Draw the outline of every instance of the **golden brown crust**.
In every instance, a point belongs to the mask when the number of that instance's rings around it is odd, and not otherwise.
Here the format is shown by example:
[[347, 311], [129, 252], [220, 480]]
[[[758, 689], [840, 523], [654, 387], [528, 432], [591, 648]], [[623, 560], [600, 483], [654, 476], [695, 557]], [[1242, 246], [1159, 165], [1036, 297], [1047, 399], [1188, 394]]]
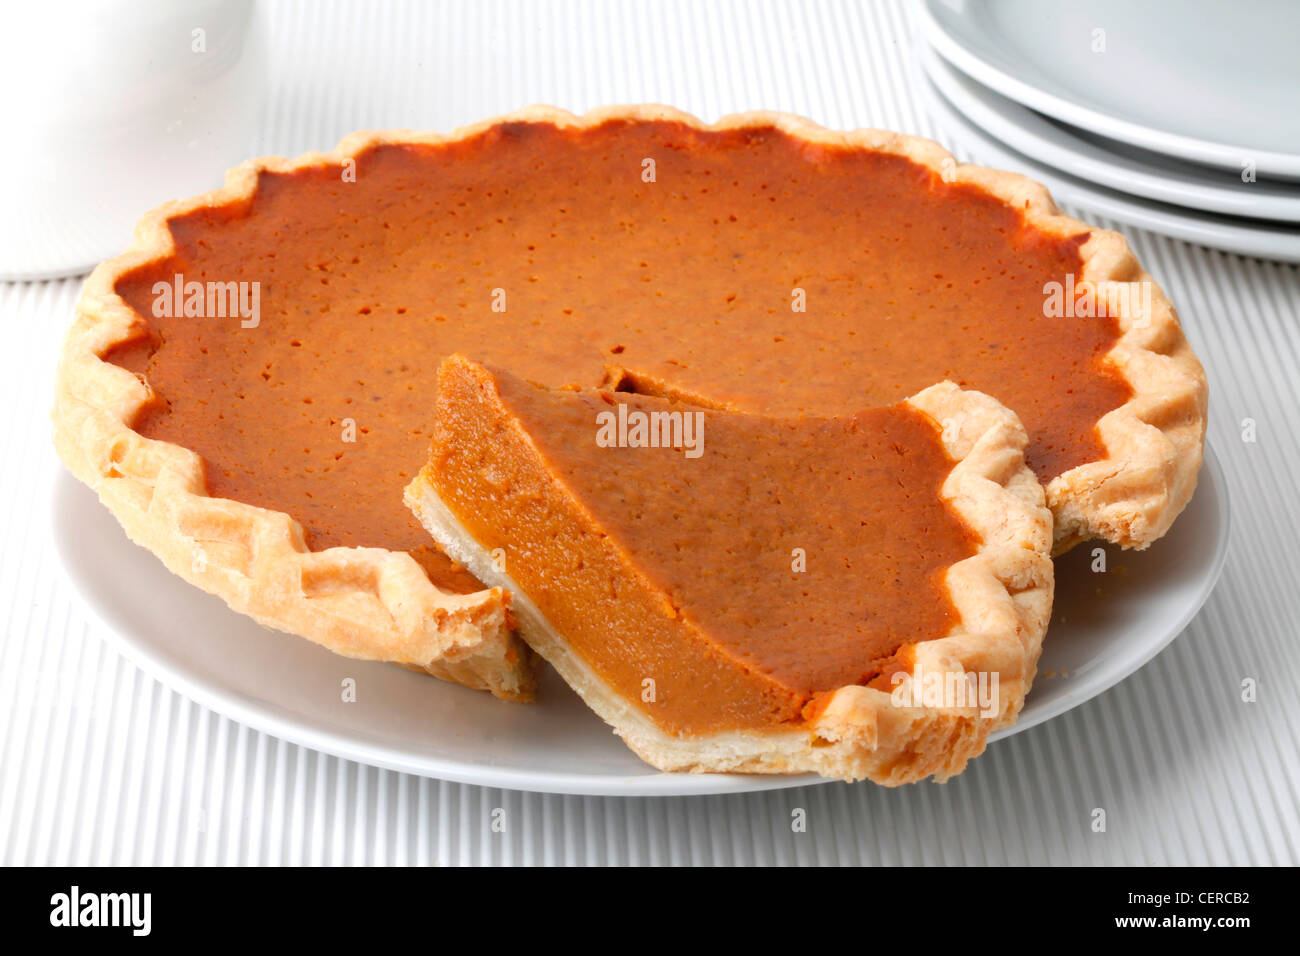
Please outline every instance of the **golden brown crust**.
[[[890, 786], [934, 776], [942, 780], [961, 771], [969, 759], [982, 751], [990, 731], [1013, 722], [1030, 687], [1050, 615], [1053, 589], [1052, 521], [1042, 488], [1023, 460], [1027, 435], [1015, 416], [990, 397], [941, 382], [908, 400], [940, 424], [946, 449], [956, 462], [942, 486], [941, 494], [982, 540], [976, 554], [950, 567], [945, 578], [960, 622], [947, 636], [915, 645], [913, 670], [890, 692], [856, 685], [834, 691], [819, 713], [797, 729], [777, 732], [742, 731], [678, 737], [661, 731], [642, 711], [612, 690], [569, 646], [530, 599], [472, 538], [439, 497], [428, 466], [407, 486], [406, 503], [444, 549], [483, 580], [511, 591], [523, 636], [643, 760], [665, 771], [793, 773], [810, 771], [847, 780], [868, 778]], [[996, 692], [981, 703], [972, 698], [927, 699], [925, 688], [952, 677], [981, 676]]]
[[[429, 584], [409, 557], [373, 548], [307, 552], [297, 523], [280, 513], [206, 496], [199, 459], [181, 446], [143, 439], [127, 425], [150, 395], [146, 383], [101, 359], [108, 350], [137, 333], [139, 320], [113, 289], [121, 275], [173, 251], [167, 220], [203, 208], [234, 206], [250, 201], [262, 171], [282, 172], [342, 163], [382, 143], [438, 143], [468, 138], [502, 122], [547, 122], [568, 127], [595, 125], [610, 119], [667, 119], [706, 129], [696, 118], [664, 106], [607, 107], [581, 117], [540, 105], [444, 134], [399, 131], [354, 133], [329, 152], [252, 160], [229, 171], [223, 189], [159, 207], [141, 219], [128, 251], [100, 265], [87, 280], [59, 365], [54, 421], [57, 447], [71, 471], [97, 491], [133, 538], [159, 555], [174, 572], [270, 626], [301, 634], [348, 655], [416, 664], [444, 677], [514, 698], [530, 697], [533, 677], [524, 647], [508, 633], [504, 595], [491, 591], [469, 596], [448, 595]], [[1050, 482], [1047, 495], [1056, 515], [1058, 548], [1096, 534], [1126, 546], [1144, 547], [1163, 534], [1194, 491], [1205, 423], [1205, 378], [1164, 295], [1154, 285], [1149, 316], [1120, 315], [1123, 335], [1109, 356], [1134, 389], [1134, 398], [1098, 423], [1109, 457], [1071, 470]], [[787, 114], [757, 112], [725, 117], [713, 129], [772, 125], [812, 142], [842, 144], [908, 156], [950, 180], [976, 183], [1008, 202], [1024, 206], [1032, 224], [1050, 232], [1072, 235], [1090, 228], [1061, 215], [1042, 187], [1020, 176], [954, 163], [949, 154], [930, 141], [874, 130], [836, 132]], [[1084, 278], [1100, 284], [1149, 281], [1117, 233], [1094, 230], [1085, 248]]]
[[1071, 280], [1117, 320], [1121, 335], [1104, 359], [1133, 390], [1128, 402], [1103, 416], [1097, 424], [1107, 457], [1072, 468], [1047, 482], [1047, 499], [1055, 519], [1056, 554], [1086, 539], [1101, 538], [1128, 548], [1145, 548], [1163, 535], [1193, 495], [1202, 459], [1208, 408], [1208, 385], [1205, 372], [1186, 339], [1172, 303], [1135, 258], [1123, 234], [1095, 228], [1063, 214], [1043, 185], [1015, 173], [956, 163], [950, 153], [928, 140], [900, 136], [895, 150], [927, 166], [947, 181], [974, 184], [1010, 205], [1024, 209], [1028, 223], [1049, 235], [1068, 236], [1090, 233], [1081, 250], [1082, 272]]

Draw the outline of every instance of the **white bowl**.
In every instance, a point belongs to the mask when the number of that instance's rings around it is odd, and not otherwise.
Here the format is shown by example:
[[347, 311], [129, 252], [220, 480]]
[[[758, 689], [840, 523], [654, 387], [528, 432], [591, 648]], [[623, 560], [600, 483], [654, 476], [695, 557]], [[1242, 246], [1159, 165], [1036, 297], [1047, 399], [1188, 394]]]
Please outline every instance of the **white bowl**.
[[264, 68], [264, 37], [254, 0], [188, 0], [168, 3], [125, 0], [64, 0], [16, 5], [7, 11], [0, 41], [0, 81], [6, 92], [6, 141], [0, 161], [0, 279], [35, 279], [77, 274], [123, 249], [140, 214], [168, 199], [190, 195], [220, 186], [224, 170], [246, 158], [253, 147]]

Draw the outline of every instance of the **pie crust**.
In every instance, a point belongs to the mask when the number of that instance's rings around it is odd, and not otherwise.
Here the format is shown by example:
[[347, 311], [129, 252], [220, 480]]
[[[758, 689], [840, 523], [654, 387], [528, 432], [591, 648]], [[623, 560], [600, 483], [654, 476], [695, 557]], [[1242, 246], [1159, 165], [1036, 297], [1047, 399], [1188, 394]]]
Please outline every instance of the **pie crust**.
[[1145, 302], [1142, 295], [1119, 296], [1126, 286], [1149, 289], [1150, 308], [1121, 308], [1115, 315], [1122, 334], [1107, 356], [1132, 389], [1132, 398], [1097, 421], [1107, 457], [1065, 471], [1046, 486], [1059, 551], [1091, 536], [1142, 549], [1161, 536], [1192, 496], [1201, 459], [1207, 403], [1205, 376], [1182, 333], [1173, 307], [1135, 260], [1122, 236], [1062, 216], [1043, 187], [1017, 175], [956, 163], [940, 146], [923, 139], [873, 130], [836, 132], [787, 114], [760, 112], [729, 116], [708, 128], [687, 114], [662, 106], [612, 107], [578, 116], [540, 105], [444, 135], [403, 131], [354, 133], [328, 153], [308, 153], [293, 160], [274, 157], [248, 161], [228, 173], [223, 189], [165, 205], [144, 216], [126, 253], [100, 265], [88, 278], [60, 358], [53, 415], [57, 449], [72, 472], [96, 491], [133, 539], [157, 554], [172, 571], [264, 624], [304, 636], [348, 656], [398, 662], [511, 699], [528, 699], [532, 693], [535, 672], [527, 647], [510, 631], [509, 596], [496, 589], [458, 596], [433, 587], [410, 556], [375, 548], [338, 548], [309, 552], [299, 524], [286, 514], [206, 495], [202, 463], [195, 453], [177, 444], [146, 439], [129, 426], [151, 394], [148, 382], [102, 359], [113, 347], [130, 339], [142, 321], [114, 291], [121, 276], [174, 251], [167, 220], [198, 210], [236, 206], [254, 195], [261, 171], [283, 172], [342, 164], [379, 144], [436, 144], [468, 139], [500, 123], [543, 122], [570, 128], [590, 127], [612, 119], [673, 121], [708, 130], [771, 126], [811, 144], [841, 145], [908, 157], [948, 181], [970, 183], [1024, 212], [1030, 224], [1050, 234], [1092, 233], [1081, 249], [1084, 281], [1120, 303]]
[[[1041, 486], [1022, 458], [1028, 436], [1015, 415], [989, 396], [940, 382], [906, 401], [940, 424], [943, 446], [954, 463], [943, 481], [939, 495], [981, 540], [973, 555], [948, 566], [942, 576], [959, 619], [947, 636], [911, 643], [912, 665], [894, 693], [871, 686], [843, 686], [820, 699], [814, 715], [791, 728], [692, 733], [667, 733], [603, 679], [463, 524], [440, 497], [433, 474], [436, 447], [429, 464], [407, 488], [406, 502], [437, 542], [481, 579], [511, 592], [523, 636], [640, 757], [666, 771], [777, 773], [813, 772], [847, 780], [868, 779], [890, 786], [933, 776], [941, 780], [960, 772], [983, 749], [990, 731], [1014, 722], [1031, 684], [1051, 611], [1053, 589], [1052, 522]], [[983, 715], [976, 706], [928, 706], [921, 685], [955, 675], [998, 673], [997, 713]], [[517, 421], [501, 426], [518, 431], [520, 453], [534, 458], [533, 468], [547, 466]], [[548, 470], [553, 495], [566, 496], [565, 481]], [[520, 493], [530, 501], [539, 492], [529, 483]], [[499, 399], [484, 395], [489, 408]]]

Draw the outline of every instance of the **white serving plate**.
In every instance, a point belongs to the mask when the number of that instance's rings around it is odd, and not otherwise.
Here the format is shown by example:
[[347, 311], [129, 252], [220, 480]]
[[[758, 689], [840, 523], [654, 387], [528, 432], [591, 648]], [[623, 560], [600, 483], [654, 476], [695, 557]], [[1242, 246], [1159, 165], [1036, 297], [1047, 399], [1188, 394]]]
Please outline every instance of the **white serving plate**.
[[951, 104], [973, 124], [1024, 155], [1086, 181], [1126, 193], [1195, 210], [1300, 224], [1300, 185], [1266, 180], [1244, 181], [1238, 173], [1209, 168], [1099, 137], [1050, 119], [976, 82], [930, 50], [921, 50], [926, 73]]
[[[53, 535], [67, 575], [103, 634], [119, 651], [158, 680], [207, 707], [258, 730], [338, 756], [396, 770], [479, 785], [536, 791], [622, 796], [732, 793], [822, 783], [817, 777], [662, 774], [643, 764], [548, 668], [537, 705], [510, 704], [390, 665], [344, 659], [300, 638], [265, 629], [169, 573], [152, 554], [132, 544], [92, 491], [61, 471], [52, 480]], [[1229, 520], [1227, 487], [1214, 456], [1208, 453], [1198, 492], [1169, 535], [1144, 553], [1107, 549], [1108, 573], [1092, 573], [1091, 545], [1080, 547], [1057, 561], [1056, 608], [1036, 682], [1017, 725], [996, 735], [997, 740], [1031, 727], [1090, 700], [1142, 666], [1185, 628], [1217, 582], [1227, 550]], [[356, 679], [356, 703], [343, 703], [340, 690], [345, 677]]]
[[[977, 162], [987, 166], [1018, 172], [1047, 186], [1056, 201], [1073, 205], [1128, 225], [1167, 235], [1181, 240], [1237, 254], [1292, 263], [1300, 262], [1300, 227], [1194, 211], [1125, 194], [1089, 183], [1036, 161], [1008, 147], [970, 122], [944, 97], [918, 63], [913, 71], [922, 102], [941, 128]], [[923, 61], [928, 54], [923, 49], [917, 59]]]
[[[1087, 3], [1033, 0], [914, 0], [912, 10], [925, 38], [945, 59], [980, 83], [1032, 109], [1094, 133], [1167, 155], [1240, 173], [1245, 160], [1254, 163], [1257, 175], [1300, 181], [1300, 62], [1295, 41], [1300, 34], [1300, 5], [1290, 0], [1253, 0], [1248, 4], [1206, 0], [1091, 0]], [[1094, 50], [1100, 30], [1104, 51]]]

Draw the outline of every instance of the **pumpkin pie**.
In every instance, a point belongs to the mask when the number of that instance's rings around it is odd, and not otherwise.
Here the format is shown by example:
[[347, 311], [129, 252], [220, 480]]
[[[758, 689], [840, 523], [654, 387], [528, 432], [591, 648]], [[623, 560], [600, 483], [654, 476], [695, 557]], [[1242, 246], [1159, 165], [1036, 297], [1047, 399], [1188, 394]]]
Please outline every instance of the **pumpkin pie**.
[[833, 132], [789, 115], [752, 112], [709, 126], [667, 107], [613, 108], [578, 117], [541, 106], [446, 134], [354, 133], [330, 153], [251, 161], [229, 172], [224, 189], [161, 207], [142, 219], [128, 252], [99, 266], [87, 281], [60, 359], [54, 413], [56, 444], [69, 469], [96, 490], [133, 539], [156, 553], [173, 571], [259, 620], [354, 656], [395, 661], [513, 699], [530, 696], [535, 662], [513, 629], [509, 599], [436, 550], [401, 500], [428, 447], [434, 369], [458, 351], [546, 386], [597, 386], [622, 375], [633, 386], [747, 414], [830, 419], [865, 407], [893, 405], [943, 379], [990, 394], [1017, 413], [1030, 435], [1025, 458], [1046, 487], [1058, 549], [1095, 535], [1127, 547], [1145, 547], [1164, 533], [1192, 494], [1202, 453], [1206, 382], [1169, 303], [1117, 235], [1062, 216], [1041, 187], [1015, 175], [959, 164], [932, 142], [876, 131]]
[[406, 502], [440, 545], [481, 579], [511, 593], [523, 636], [645, 760], [664, 770], [818, 773], [891, 785], [958, 773], [983, 748], [989, 731], [1014, 720], [1031, 682], [1050, 612], [1053, 581], [1052, 524], [1042, 488], [1022, 458], [1028, 436], [1014, 415], [990, 397], [942, 383], [898, 404], [821, 419], [706, 409], [668, 397], [595, 389], [548, 389], [455, 355], [440, 368], [429, 462], [407, 489]]

